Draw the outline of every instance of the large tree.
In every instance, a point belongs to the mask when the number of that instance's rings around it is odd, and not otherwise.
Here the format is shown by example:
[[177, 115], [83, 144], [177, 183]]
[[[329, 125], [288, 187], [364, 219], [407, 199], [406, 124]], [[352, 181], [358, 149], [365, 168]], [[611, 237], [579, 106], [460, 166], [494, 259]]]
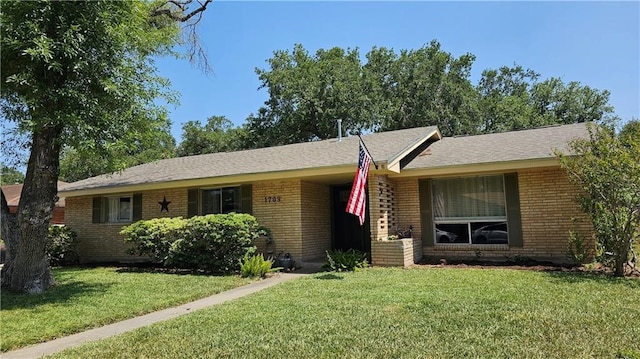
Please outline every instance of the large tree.
[[366, 62], [361, 62], [358, 50], [335, 48], [328, 50], [320, 49], [312, 56], [300, 45], [295, 45], [292, 51], [276, 51], [268, 61], [269, 69], [256, 69], [263, 88], [268, 90], [269, 98], [261, 108], [247, 119], [247, 147], [259, 147], [329, 138], [336, 136], [336, 119], [342, 119], [347, 134], [365, 131], [384, 131], [422, 126], [437, 125], [445, 136], [479, 134], [532, 128], [546, 125], [605, 120], [615, 116], [609, 102], [609, 91], [590, 88], [574, 81], [567, 83], [558, 78], [540, 79], [540, 74], [517, 65], [485, 70], [477, 84], [471, 82], [471, 72], [475, 56], [467, 52], [457, 57], [443, 50], [436, 40], [418, 50], [396, 50], [375, 47], [366, 54]]
[[60, 179], [69, 182], [76, 181], [103, 174], [110, 173], [129, 167], [162, 159], [175, 157], [176, 149], [175, 139], [170, 132], [170, 120], [160, 117], [153, 121], [146, 132], [138, 131], [126, 134], [126, 137], [116, 139], [100, 149], [88, 146], [79, 148], [67, 147], [63, 148], [60, 160]]
[[207, 123], [203, 126], [199, 121], [189, 121], [182, 126], [182, 140], [176, 151], [177, 156], [186, 156], [211, 153], [234, 151], [243, 149], [244, 133], [243, 127], [234, 127], [232, 122], [224, 116], [212, 116], [207, 119]]
[[263, 88], [268, 90], [269, 98], [256, 114], [250, 116], [245, 126], [249, 141], [246, 147], [263, 147], [337, 137], [336, 119], [342, 119], [345, 134], [357, 132], [370, 128], [375, 114], [374, 108], [377, 103], [376, 92], [369, 88], [369, 83], [362, 73], [362, 67], [357, 49], [348, 49], [334, 48], [327, 50], [319, 50], [312, 56], [300, 45], [295, 45], [293, 51], [276, 51], [269, 61], [270, 70], [256, 69]]
[[599, 260], [613, 268], [615, 276], [624, 276], [627, 262], [634, 268], [637, 258], [633, 253], [634, 243], [640, 240], [640, 121], [632, 120], [625, 125], [617, 134], [614, 126], [610, 124], [594, 125], [589, 128], [589, 139], [575, 140], [571, 146], [576, 156], [568, 156], [558, 153], [562, 165], [567, 171], [570, 179], [581, 191], [579, 202], [584, 212], [589, 215], [594, 226]]
[[513, 67], [504, 66], [497, 69], [488, 69], [483, 71], [482, 76], [476, 88], [479, 96], [479, 115], [477, 123], [477, 132], [482, 133], [499, 132], [524, 129], [556, 124], [566, 124], [591, 121], [612, 120], [614, 116], [612, 106], [608, 104], [609, 92], [605, 90], [597, 90], [574, 81], [565, 84], [560, 78], [551, 78], [539, 81], [541, 75], [533, 70], [514, 65]]
[[444, 135], [470, 134], [475, 132], [474, 122], [477, 117], [477, 106], [476, 93], [470, 80], [470, 73], [475, 57], [468, 53], [457, 58], [441, 49], [441, 45], [435, 40], [428, 45], [416, 50], [401, 50], [399, 54], [385, 48], [374, 48], [367, 55], [368, 61], [363, 70], [381, 91], [376, 116], [381, 131], [436, 125]]
[[[3, 117], [14, 123], [17, 131], [29, 137], [30, 153], [17, 217], [3, 222], [2, 237], [7, 245], [7, 259], [2, 271], [2, 287], [13, 291], [40, 293], [55, 283], [44, 251], [47, 231], [56, 199], [60, 154], [63, 146], [80, 149], [92, 148], [104, 149], [119, 139], [136, 138], [136, 134], [148, 132], [164, 114], [164, 110], [156, 105], [155, 99], [166, 94], [168, 82], [157, 75], [152, 57], [172, 53], [172, 47], [182, 41], [180, 23], [194, 24], [210, 2], [192, 4], [192, 0], [146, 1], [3, 1], [0, 14], [2, 26], [1, 47], [0, 103]], [[9, 218], [2, 203], [2, 220]]]

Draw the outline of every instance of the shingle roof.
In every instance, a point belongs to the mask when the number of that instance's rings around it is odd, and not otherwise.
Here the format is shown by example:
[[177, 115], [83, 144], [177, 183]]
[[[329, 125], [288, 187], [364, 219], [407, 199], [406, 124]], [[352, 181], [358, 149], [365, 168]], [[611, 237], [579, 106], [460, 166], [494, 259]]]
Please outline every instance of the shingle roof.
[[[63, 188], [65, 192], [106, 187], [111, 187], [227, 176], [320, 168], [347, 165], [357, 165], [358, 155], [358, 137], [348, 137], [339, 142], [335, 139], [242, 151], [210, 154], [168, 159], [131, 167], [119, 173], [94, 177], [69, 184]], [[383, 163], [396, 159], [418, 142], [422, 142], [438, 130], [436, 126], [425, 127], [378, 133], [362, 136], [375, 162]]]
[[[20, 200], [23, 184], [16, 184], [12, 185], [7, 185], [1, 186], [1, 189], [4, 194], [7, 201], [8, 206], [12, 207], [13, 206], [18, 206]], [[65, 207], [65, 198], [60, 198], [55, 204], [56, 207]], [[57, 184], [59, 190], [61, 190], [68, 182], [58, 181]]]
[[500, 133], [471, 136], [453, 137], [446, 137], [432, 145], [404, 168], [409, 169], [432, 168], [498, 162], [503, 162], [538, 159], [553, 158], [556, 149], [566, 153], [570, 153], [568, 145], [572, 139], [588, 137], [587, 125], [584, 123], [574, 124]]

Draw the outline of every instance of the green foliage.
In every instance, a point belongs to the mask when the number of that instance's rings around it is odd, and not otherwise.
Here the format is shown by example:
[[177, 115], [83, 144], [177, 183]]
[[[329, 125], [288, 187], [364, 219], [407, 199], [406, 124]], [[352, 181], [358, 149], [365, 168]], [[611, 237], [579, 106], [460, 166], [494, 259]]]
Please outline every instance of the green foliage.
[[79, 258], [76, 251], [77, 243], [77, 234], [68, 227], [64, 226], [50, 226], [49, 228], [47, 242], [45, 249], [48, 258], [52, 266], [57, 266], [74, 265], [79, 263]]
[[478, 85], [480, 122], [477, 131], [481, 133], [490, 133], [524, 129], [556, 124], [567, 124], [591, 121], [606, 120], [613, 115], [613, 107], [608, 104], [609, 92], [596, 90], [574, 81], [565, 84], [560, 78], [550, 78], [539, 82], [540, 74], [530, 69], [525, 69], [518, 65], [512, 67], [502, 66], [498, 70], [492, 69], [484, 70]]
[[517, 65], [484, 70], [477, 84], [471, 82], [471, 73], [475, 55], [468, 53], [456, 57], [442, 49], [440, 44], [435, 40], [419, 49], [395, 51], [391, 49], [375, 47], [365, 54], [366, 62], [361, 61], [358, 49], [344, 49], [336, 47], [327, 50], [321, 49], [310, 55], [301, 44], [295, 45], [292, 51], [276, 51], [268, 61], [269, 69], [256, 69], [261, 85], [269, 91], [269, 98], [256, 114], [250, 115], [244, 126], [246, 133], [244, 148], [263, 147], [337, 137], [336, 119], [342, 119], [343, 129], [346, 135], [369, 131], [374, 132], [437, 125], [444, 136], [500, 132], [538, 127], [546, 125], [605, 120], [614, 116], [612, 107], [609, 103], [609, 92], [590, 88], [574, 81], [565, 84], [560, 78], [539, 79], [541, 74]]
[[[159, 100], [175, 103], [166, 79], [159, 77], [154, 61], [159, 56], [168, 55], [181, 39], [179, 22], [154, 18], [153, 11], [163, 2], [153, 1], [2, 1], [0, 16], [2, 27], [0, 59], [0, 115], [13, 131], [11, 138], [17, 139], [16, 147], [28, 137], [29, 153], [18, 226], [11, 230], [11, 251], [20, 255], [10, 256], [2, 269], [2, 286], [15, 291], [42, 292], [54, 283], [47, 263], [45, 250], [50, 213], [53, 209], [59, 175], [59, 162], [63, 145], [82, 153], [92, 153], [91, 157], [112, 160], [115, 170], [123, 167], [122, 158], [110, 157], [110, 147], [117, 145], [135, 146], [134, 139], [140, 139], [168, 117]], [[180, 1], [171, 1], [175, 6]]]
[[581, 189], [582, 193], [578, 199], [583, 211], [588, 214], [593, 223], [599, 252], [597, 259], [614, 270], [614, 275], [621, 276], [625, 275], [625, 266], [629, 263], [631, 250], [640, 236], [640, 163], [640, 121], [629, 121], [618, 134], [612, 125], [592, 125], [589, 129], [589, 139], [575, 141], [570, 145], [575, 157], [558, 153], [562, 167], [566, 169], [570, 180]]
[[240, 272], [242, 277], [259, 277], [264, 278], [266, 274], [271, 272], [276, 269], [272, 268], [274, 261], [271, 259], [265, 259], [263, 255], [261, 254], [250, 256], [246, 254], [243, 261], [240, 262]]
[[240, 260], [246, 255], [251, 255], [256, 251], [252, 243], [262, 233], [262, 229], [254, 217], [248, 214], [241, 214], [231, 213], [214, 215], [198, 216], [187, 219], [178, 218], [164, 219], [155, 219], [137, 222], [123, 228], [121, 232], [125, 237], [125, 242], [135, 245], [130, 250], [130, 254], [147, 255], [156, 263], [161, 263], [167, 267], [205, 270], [215, 272], [230, 272], [238, 269]]
[[0, 181], [0, 185], [7, 185], [18, 184], [23, 183], [25, 178], [24, 174], [14, 168], [7, 166], [3, 164], [1, 167]]
[[327, 263], [323, 264], [323, 269], [330, 271], [342, 272], [349, 271], [357, 271], [369, 266], [367, 261], [366, 254], [355, 250], [351, 249], [346, 251], [339, 250], [327, 251]]
[[640, 359], [640, 349], [638, 350], [622, 350], [617, 353], [616, 356], [617, 359]]
[[157, 263], [166, 263], [169, 257], [172, 243], [176, 241], [183, 234], [186, 221], [181, 217], [175, 217], [173, 218], [156, 218], [148, 220], [135, 222], [130, 225], [123, 227], [121, 234], [125, 236], [125, 242], [134, 244], [134, 247], [129, 248], [127, 252], [132, 255], [147, 256]]
[[182, 128], [182, 141], [177, 150], [177, 156], [186, 156], [211, 153], [241, 150], [244, 139], [244, 129], [240, 127], [233, 127], [233, 123], [224, 116], [213, 116], [208, 118], [207, 124], [203, 126], [197, 121], [190, 121], [184, 124]]
[[147, 132], [135, 132], [125, 137], [114, 140], [101, 155], [92, 148], [84, 148], [76, 149], [68, 147], [63, 149], [60, 160], [60, 178], [65, 181], [72, 182], [134, 166], [139, 164], [151, 162], [162, 159], [175, 157], [175, 140], [170, 132], [170, 121], [166, 118], [158, 118], [149, 128]]
[[573, 263], [578, 264], [584, 264], [588, 258], [589, 254], [587, 248], [584, 243], [584, 240], [580, 234], [573, 230], [569, 230], [569, 238], [567, 252], [568, 257]]

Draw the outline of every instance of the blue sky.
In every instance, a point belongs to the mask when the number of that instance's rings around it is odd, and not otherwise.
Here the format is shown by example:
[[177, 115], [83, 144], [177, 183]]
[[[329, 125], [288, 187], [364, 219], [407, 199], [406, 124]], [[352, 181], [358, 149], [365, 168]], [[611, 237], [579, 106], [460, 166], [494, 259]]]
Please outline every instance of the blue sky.
[[213, 2], [204, 15], [199, 30], [201, 41], [209, 56], [214, 73], [208, 76], [184, 60], [160, 59], [158, 65], [161, 74], [171, 80], [173, 89], [181, 94], [180, 106], [170, 108], [173, 136], [180, 140], [182, 124], [190, 120], [204, 121], [210, 116], [222, 114], [240, 126], [250, 113], [255, 113], [267, 98], [267, 90], [258, 90], [260, 84], [254, 68], [267, 69], [267, 61], [276, 50], [291, 50], [299, 42], [312, 54], [319, 48], [327, 49], [332, 47], [359, 48], [362, 56], [374, 46], [400, 49], [418, 49], [434, 39], [440, 42], [443, 50], [458, 56], [468, 52], [476, 55], [471, 78], [475, 83], [484, 69], [516, 64], [538, 71], [542, 78], [559, 77], [565, 82], [574, 81], [599, 89], [608, 89], [611, 93], [610, 102], [622, 119], [640, 118], [640, 2], [426, 2], [332, 1], [318, 2], [284, 1], [280, 2], [266, 1], [254, 2], [221, 0]]

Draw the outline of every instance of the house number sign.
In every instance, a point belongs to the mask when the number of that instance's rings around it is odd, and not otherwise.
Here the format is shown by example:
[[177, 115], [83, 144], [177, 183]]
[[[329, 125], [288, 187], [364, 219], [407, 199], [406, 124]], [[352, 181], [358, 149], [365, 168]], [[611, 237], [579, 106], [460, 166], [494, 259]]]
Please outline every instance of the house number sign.
[[279, 196], [266, 196], [264, 197], [265, 203], [277, 203], [281, 202], [281, 197]]

